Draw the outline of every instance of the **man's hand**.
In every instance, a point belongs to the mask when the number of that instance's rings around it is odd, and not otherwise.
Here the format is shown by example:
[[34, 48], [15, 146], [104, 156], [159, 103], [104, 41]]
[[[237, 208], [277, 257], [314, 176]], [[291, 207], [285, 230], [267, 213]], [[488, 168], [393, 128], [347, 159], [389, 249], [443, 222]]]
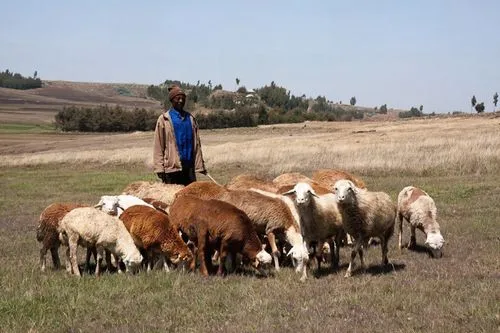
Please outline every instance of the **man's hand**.
[[159, 172], [158, 174], [157, 172], [157, 176], [164, 182], [165, 180], [165, 176], [167, 175], [163, 172]]

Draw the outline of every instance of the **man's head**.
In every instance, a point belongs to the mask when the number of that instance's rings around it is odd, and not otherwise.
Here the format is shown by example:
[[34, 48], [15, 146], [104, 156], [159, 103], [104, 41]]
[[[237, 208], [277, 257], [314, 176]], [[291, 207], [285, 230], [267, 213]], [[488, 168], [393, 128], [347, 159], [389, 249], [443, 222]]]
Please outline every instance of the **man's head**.
[[184, 107], [186, 100], [186, 95], [183, 90], [179, 87], [175, 85], [173, 85], [168, 88], [168, 93], [169, 99], [172, 104], [173, 108], [177, 110], [182, 111]]

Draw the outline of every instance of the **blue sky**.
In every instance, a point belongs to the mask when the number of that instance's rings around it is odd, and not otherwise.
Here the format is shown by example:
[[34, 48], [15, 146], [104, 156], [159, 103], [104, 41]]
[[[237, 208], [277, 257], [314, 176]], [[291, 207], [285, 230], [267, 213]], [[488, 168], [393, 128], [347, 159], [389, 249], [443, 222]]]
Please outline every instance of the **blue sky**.
[[274, 81], [290, 90], [293, 95], [324, 96], [331, 100], [347, 103], [353, 95], [361, 106], [379, 106], [386, 103], [388, 107], [405, 108], [423, 105], [426, 112], [470, 111], [470, 100], [473, 94], [486, 105], [486, 111], [492, 111], [493, 94], [500, 89], [500, 0], [486, 0], [310, 1], [216, 1], [127, 1], [77, 1], [5, 1], [0, 4], [0, 68], [31, 76], [36, 69], [42, 79], [80, 81], [157, 84], [169, 78], [192, 83], [203, 82], [221, 83], [225, 89], [234, 90], [236, 77], [248, 88], [257, 88]]

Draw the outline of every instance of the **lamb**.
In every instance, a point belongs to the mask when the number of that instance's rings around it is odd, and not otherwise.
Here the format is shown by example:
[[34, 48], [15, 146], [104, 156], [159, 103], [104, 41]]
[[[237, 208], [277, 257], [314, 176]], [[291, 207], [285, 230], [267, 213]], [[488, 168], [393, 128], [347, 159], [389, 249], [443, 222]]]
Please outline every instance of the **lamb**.
[[67, 243], [69, 248], [69, 256], [68, 260], [71, 264], [71, 269], [73, 274], [79, 277], [81, 276], [79, 270], [77, 260], [77, 249], [79, 244], [86, 247], [95, 246], [97, 250], [98, 256], [95, 274], [99, 276], [103, 252], [105, 249], [122, 259], [128, 271], [133, 270], [141, 263], [143, 259], [132, 238], [122, 222], [119, 219], [93, 207], [74, 208], [64, 216], [60, 222], [58, 230], [63, 243]]
[[335, 195], [342, 218], [344, 229], [354, 237], [354, 245], [351, 253], [350, 262], [345, 277], [351, 276], [355, 257], [358, 252], [362, 268], [365, 269], [362, 246], [366, 248], [370, 237], [377, 237], [381, 240], [382, 260], [383, 265], [387, 265], [389, 261], [387, 256], [388, 250], [388, 242], [394, 231], [394, 227], [396, 215], [396, 206], [392, 201], [389, 195], [383, 192], [371, 192], [367, 190], [356, 187], [352, 181], [344, 179], [336, 182], [334, 186]]
[[242, 253], [244, 261], [250, 261], [255, 269], [259, 269], [261, 265], [271, 264], [272, 257], [264, 250], [251, 221], [244, 212], [230, 204], [217, 200], [203, 200], [187, 194], [176, 198], [170, 209], [170, 218], [174, 226], [188, 236], [197, 246], [197, 253], [200, 264], [200, 271], [203, 276], [208, 276], [208, 270], [211, 266], [211, 251], [216, 248], [219, 250], [220, 262], [217, 275], [222, 275], [224, 271], [225, 258], [230, 254], [234, 260], [237, 253]]
[[411, 238], [407, 248], [413, 248], [416, 244], [416, 239], [415, 230], [418, 229], [425, 233], [426, 237], [425, 245], [429, 248], [431, 256], [438, 258], [442, 257], [442, 247], [444, 243], [444, 239], [440, 231], [440, 227], [437, 221], [437, 209], [434, 201], [426, 192], [419, 188], [411, 186], [407, 186], [398, 194], [398, 205], [397, 209], [399, 222], [399, 248], [402, 249], [402, 229], [403, 219], [406, 219], [410, 224]]
[[226, 186], [227, 189], [236, 190], [249, 190], [253, 188], [263, 190], [269, 192], [276, 193], [278, 187], [272, 182], [251, 174], [242, 174], [237, 176], [230, 180]]
[[305, 280], [305, 264], [308, 260], [308, 252], [304, 245], [300, 229], [300, 219], [296, 211], [292, 201], [288, 198], [288, 204], [283, 200], [252, 191], [245, 191], [229, 190], [223, 187], [210, 182], [206, 182], [199, 181], [191, 184], [177, 193], [177, 198], [184, 195], [191, 195], [203, 199], [215, 199], [227, 202], [244, 211], [252, 221], [259, 235], [267, 235], [268, 241], [271, 247], [276, 270], [279, 270], [279, 260], [280, 252], [277, 247], [275, 234], [284, 232], [287, 242], [291, 244], [292, 248], [289, 253], [297, 264], [296, 271], [302, 271], [302, 276]]
[[70, 211], [75, 208], [81, 207], [85, 207], [85, 205], [74, 203], [53, 203], [45, 208], [42, 212], [39, 218], [39, 222], [36, 235], [37, 241], [42, 243], [42, 247], [40, 250], [40, 259], [41, 271], [45, 271], [46, 265], [46, 253], [50, 248], [54, 268], [58, 270], [61, 266], [58, 251], [59, 247], [61, 243], [59, 239], [59, 234], [57, 229], [62, 218]]
[[184, 187], [184, 185], [174, 184], [164, 184], [160, 182], [137, 181], [131, 183], [126, 186], [122, 193], [122, 194], [126, 194], [133, 195], [142, 199], [147, 198], [153, 199], [162, 202], [168, 206], [172, 204], [172, 203], [175, 198], [175, 194]]
[[315, 251], [319, 270], [322, 257], [324, 243], [333, 239], [336, 244], [329, 244], [332, 251], [332, 268], [338, 268], [339, 258], [339, 247], [341, 242], [345, 235], [342, 222], [342, 218], [338, 209], [334, 194], [319, 185], [313, 185], [303, 182], [298, 182], [293, 188], [282, 195], [294, 195], [294, 201], [299, 212], [301, 220], [301, 228], [304, 241], [309, 245], [315, 243], [320, 247], [320, 251]]
[[366, 189], [366, 186], [363, 180], [347, 172], [342, 170], [328, 169], [321, 169], [313, 172], [312, 180], [316, 182], [327, 189], [332, 190], [334, 187], [335, 182], [342, 179], [346, 179], [351, 181], [356, 187], [362, 189]]
[[[193, 255], [191, 251], [171, 224], [168, 215], [159, 211], [154, 208], [142, 205], [136, 205], [128, 208], [120, 215], [120, 218], [129, 232], [138, 248], [143, 249], [147, 257], [145, 258], [148, 263], [148, 270], [152, 270], [152, 258], [153, 254], [160, 254], [165, 259], [167, 259], [174, 264], [186, 264], [191, 267], [193, 260]], [[168, 267], [166, 261], [164, 261], [164, 267], [168, 272]]]
[[123, 211], [132, 206], [137, 205], [142, 205], [150, 207], [155, 208], [154, 206], [135, 196], [131, 195], [104, 195], [103, 197], [102, 195], [98, 204], [93, 207], [99, 208], [103, 211], [111, 215], [115, 215], [119, 217], [123, 212]]

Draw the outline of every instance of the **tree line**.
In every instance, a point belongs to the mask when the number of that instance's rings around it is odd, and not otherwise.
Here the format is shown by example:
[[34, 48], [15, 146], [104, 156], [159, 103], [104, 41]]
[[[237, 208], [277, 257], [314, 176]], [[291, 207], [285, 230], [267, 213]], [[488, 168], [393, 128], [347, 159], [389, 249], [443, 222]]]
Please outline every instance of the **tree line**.
[[38, 88], [42, 88], [42, 80], [38, 76], [37, 70], [35, 71], [33, 77], [25, 77], [18, 73], [11, 72], [7, 69], [0, 73], [0, 87], [7, 88], [24, 90]]

